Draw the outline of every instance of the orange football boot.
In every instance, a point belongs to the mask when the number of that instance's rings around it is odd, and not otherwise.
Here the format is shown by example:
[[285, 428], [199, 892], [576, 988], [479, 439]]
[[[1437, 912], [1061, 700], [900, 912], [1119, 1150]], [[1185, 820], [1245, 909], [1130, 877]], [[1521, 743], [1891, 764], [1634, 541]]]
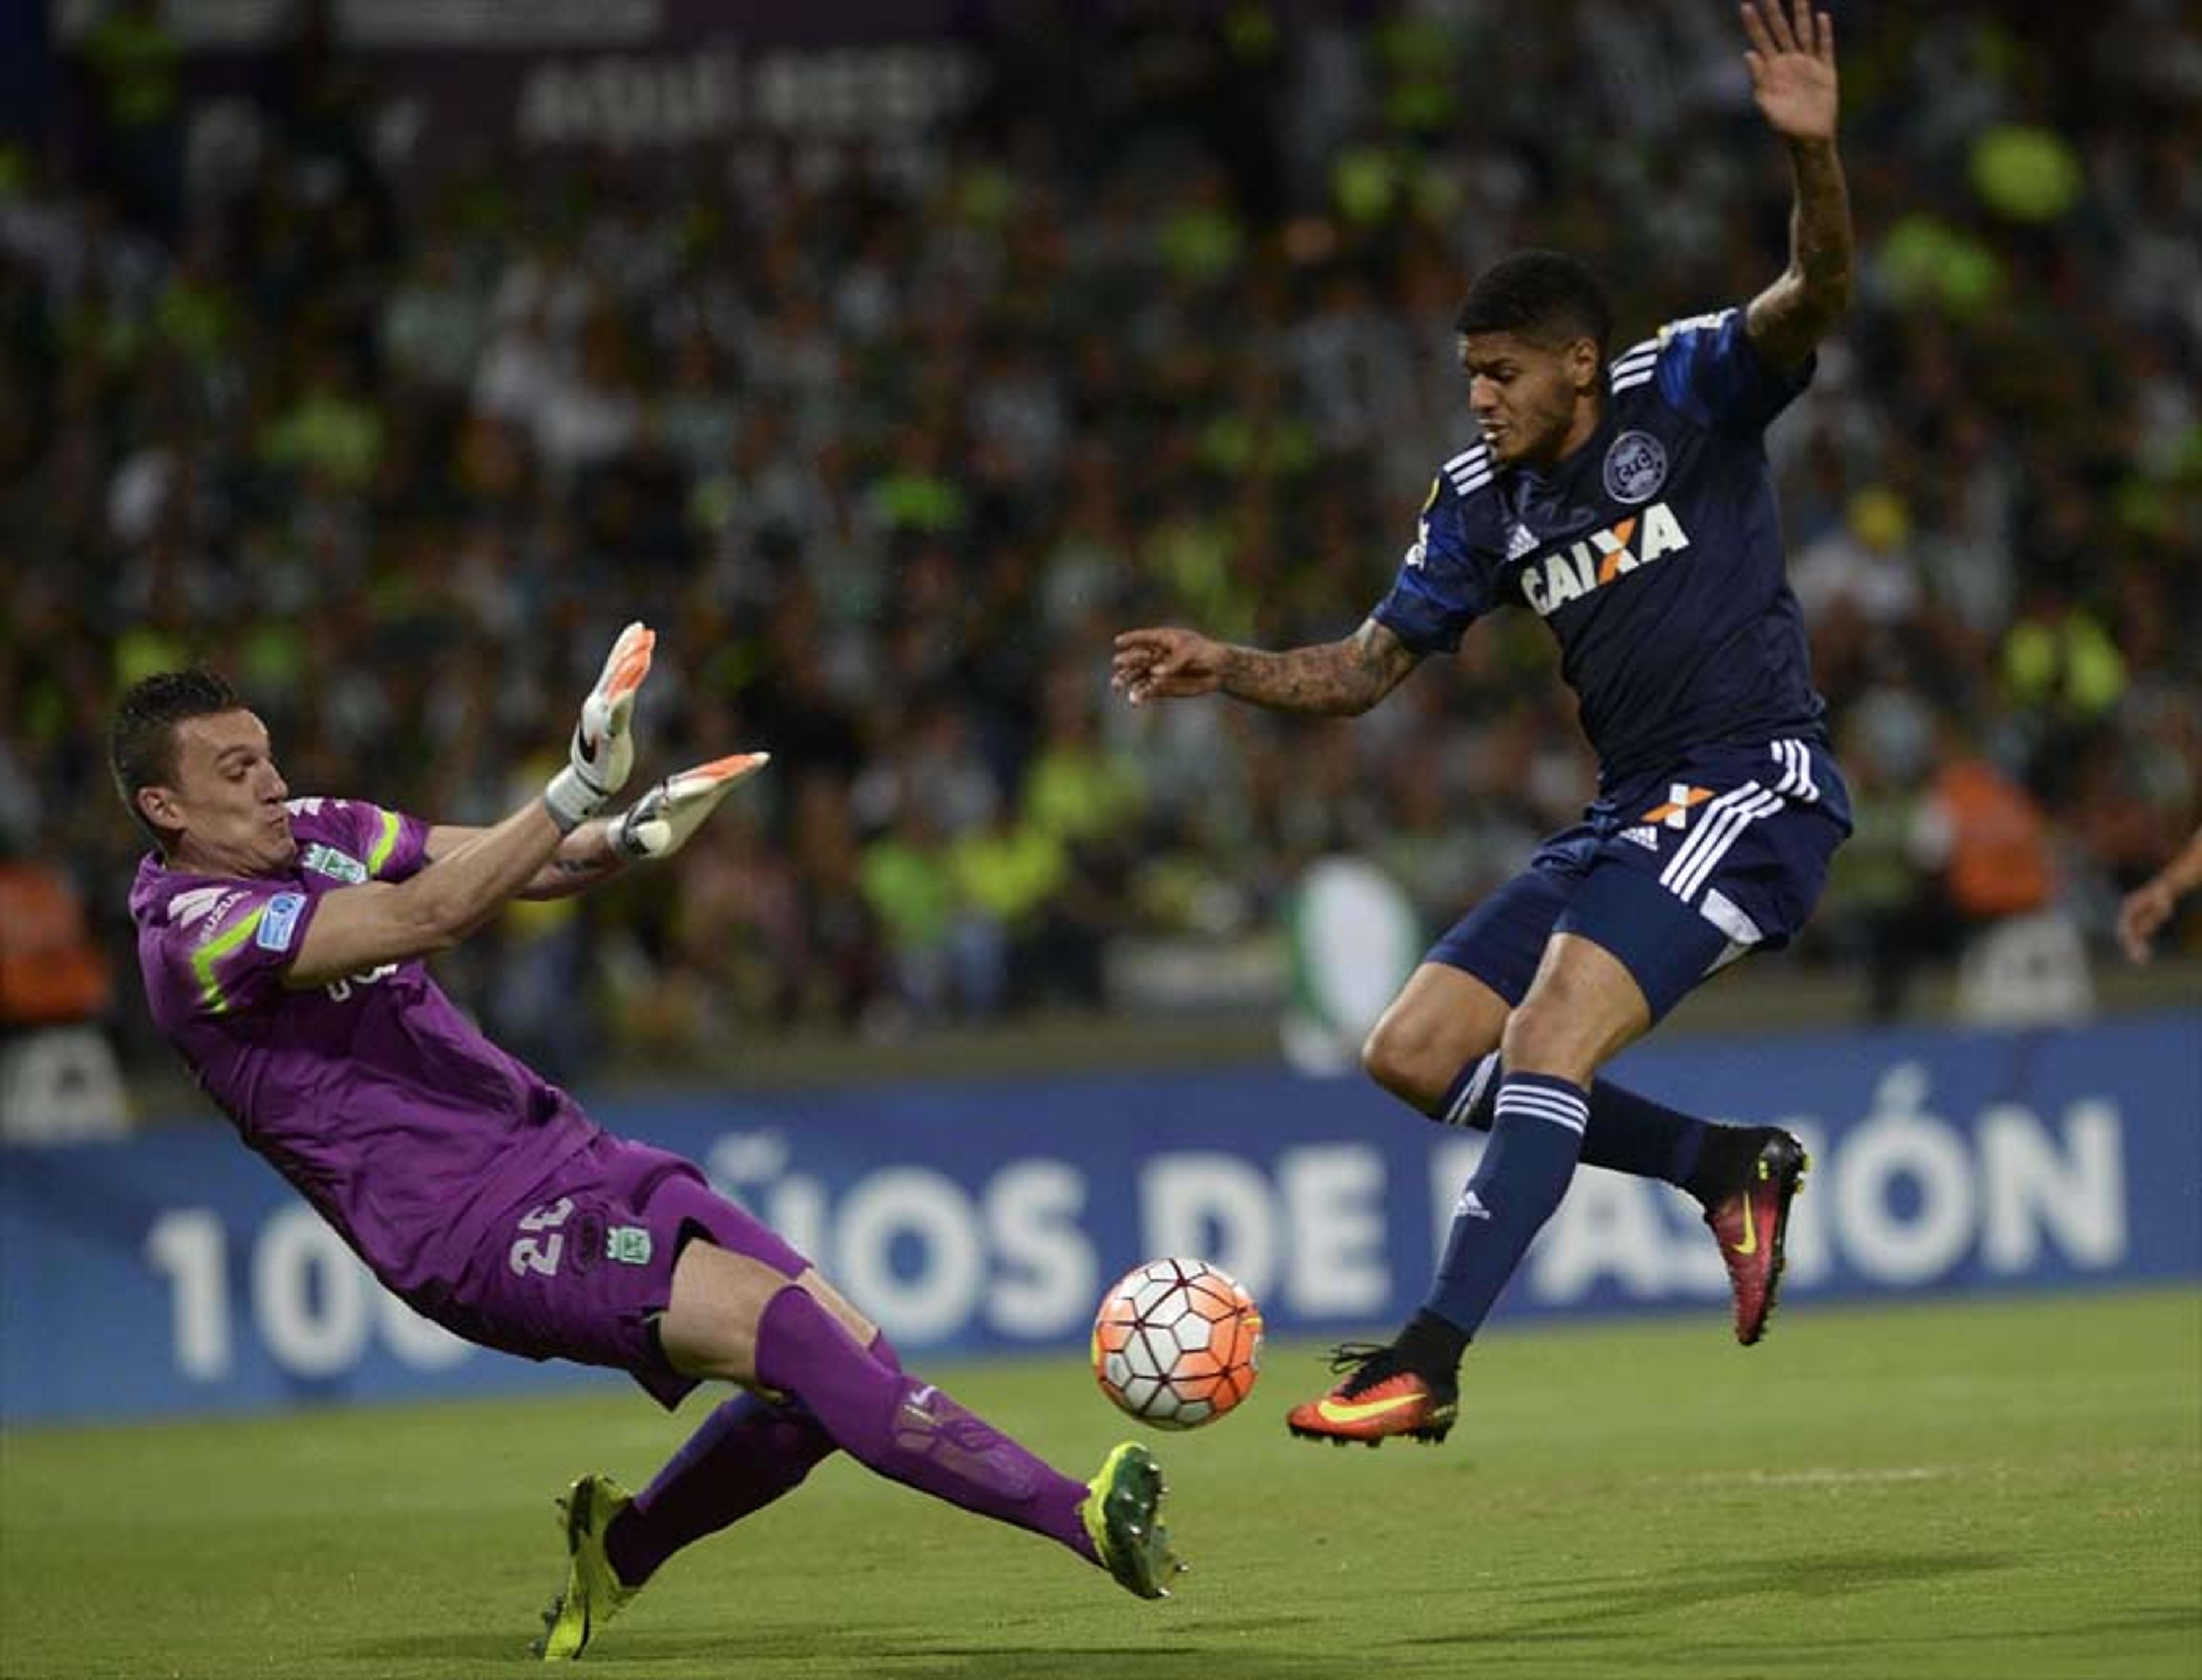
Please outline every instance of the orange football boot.
[[1298, 1437], [1344, 1443], [1357, 1441], [1373, 1448], [1395, 1435], [1432, 1444], [1444, 1441], [1457, 1415], [1457, 1385], [1451, 1377], [1436, 1377], [1405, 1366], [1391, 1344], [1345, 1344], [1332, 1350], [1331, 1370], [1348, 1373], [1326, 1396], [1293, 1407], [1286, 1417], [1288, 1430]]

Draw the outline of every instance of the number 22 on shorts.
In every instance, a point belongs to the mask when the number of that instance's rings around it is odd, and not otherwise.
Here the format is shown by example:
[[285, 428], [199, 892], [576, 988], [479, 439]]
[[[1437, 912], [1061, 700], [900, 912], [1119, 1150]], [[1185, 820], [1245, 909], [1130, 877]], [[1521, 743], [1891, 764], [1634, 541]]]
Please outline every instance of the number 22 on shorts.
[[507, 1261], [514, 1275], [524, 1277], [532, 1272], [545, 1276], [555, 1275], [562, 1253], [564, 1237], [559, 1229], [574, 1211], [572, 1198], [562, 1196], [556, 1201], [538, 1207], [518, 1219], [517, 1229], [526, 1233], [513, 1242]]

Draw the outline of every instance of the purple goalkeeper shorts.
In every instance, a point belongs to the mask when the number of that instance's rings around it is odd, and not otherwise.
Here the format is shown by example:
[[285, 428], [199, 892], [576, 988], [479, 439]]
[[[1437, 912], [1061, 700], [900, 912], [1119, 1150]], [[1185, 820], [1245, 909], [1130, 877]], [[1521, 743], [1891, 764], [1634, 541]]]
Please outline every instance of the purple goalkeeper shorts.
[[470, 1341], [536, 1360], [558, 1358], [624, 1370], [668, 1410], [676, 1406], [699, 1382], [673, 1369], [661, 1347], [656, 1321], [669, 1303], [674, 1265], [686, 1242], [696, 1237], [761, 1261], [793, 1279], [810, 1263], [754, 1216], [710, 1190], [702, 1172], [686, 1158], [602, 1133], [562, 1164], [544, 1184], [498, 1220], [473, 1256], [453, 1299], [440, 1305], [434, 1316]]

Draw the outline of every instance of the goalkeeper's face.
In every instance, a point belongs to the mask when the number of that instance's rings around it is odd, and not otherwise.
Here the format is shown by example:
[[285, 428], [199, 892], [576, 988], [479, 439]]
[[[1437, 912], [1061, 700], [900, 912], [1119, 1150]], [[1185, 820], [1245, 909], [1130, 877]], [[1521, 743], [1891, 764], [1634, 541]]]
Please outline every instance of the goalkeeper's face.
[[1551, 466], [1589, 437], [1597, 426], [1599, 365], [1595, 342], [1582, 336], [1546, 343], [1538, 337], [1510, 332], [1490, 332], [1463, 335], [1459, 340], [1460, 362], [1469, 381], [1469, 405], [1487, 445], [1499, 464]]
[[175, 770], [169, 784], [141, 790], [140, 802], [149, 818], [162, 830], [174, 831], [168, 848], [169, 861], [179, 866], [210, 873], [250, 877], [277, 873], [291, 861], [297, 849], [286, 800], [289, 790], [272, 757], [266, 727], [253, 713], [240, 709], [183, 720], [174, 727]]

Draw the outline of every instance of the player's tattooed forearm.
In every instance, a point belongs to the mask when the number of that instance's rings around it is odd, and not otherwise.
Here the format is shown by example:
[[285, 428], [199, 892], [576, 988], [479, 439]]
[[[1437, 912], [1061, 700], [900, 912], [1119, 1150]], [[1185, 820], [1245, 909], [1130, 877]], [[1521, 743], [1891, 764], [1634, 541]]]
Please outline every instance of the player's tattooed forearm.
[[1797, 191], [1792, 232], [1793, 261], [1809, 292], [1828, 306], [1839, 308], [1849, 297], [1853, 239], [1846, 186], [1840, 162], [1833, 145], [1796, 148], [1793, 155]]
[[1848, 308], [1852, 285], [1853, 237], [1846, 185], [1840, 159], [1832, 144], [1794, 145], [1790, 149], [1796, 187], [1791, 224], [1791, 253], [1787, 270], [1752, 303], [1746, 319], [1753, 342], [1778, 367], [1798, 366]]
[[1416, 658], [1389, 631], [1367, 623], [1352, 638], [1277, 653], [1234, 648], [1227, 658], [1222, 686], [1233, 696], [1281, 711], [1346, 716], [1364, 712], [1387, 694], [1413, 666]]

